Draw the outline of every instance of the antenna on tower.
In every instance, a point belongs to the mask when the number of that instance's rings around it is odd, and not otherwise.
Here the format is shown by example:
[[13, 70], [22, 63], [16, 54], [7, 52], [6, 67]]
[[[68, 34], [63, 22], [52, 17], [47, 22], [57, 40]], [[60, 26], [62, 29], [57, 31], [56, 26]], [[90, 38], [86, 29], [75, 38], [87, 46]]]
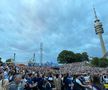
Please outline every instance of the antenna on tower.
[[93, 7], [94, 14], [96, 19], [98, 19], [95, 8]]
[[33, 55], [33, 61], [35, 61], [35, 52]]
[[40, 46], [40, 63], [42, 66], [43, 56], [43, 43], [41, 41]]

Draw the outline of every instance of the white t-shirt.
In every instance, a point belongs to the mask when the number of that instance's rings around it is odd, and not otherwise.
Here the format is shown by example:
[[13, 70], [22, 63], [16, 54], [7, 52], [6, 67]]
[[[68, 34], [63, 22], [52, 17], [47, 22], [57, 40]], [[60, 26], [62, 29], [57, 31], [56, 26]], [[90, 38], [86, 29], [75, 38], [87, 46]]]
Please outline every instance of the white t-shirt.
[[78, 79], [76, 79], [76, 83], [79, 83], [77, 84], [82, 85], [81, 81]]
[[7, 79], [8, 79], [8, 72], [6, 70], [4, 73], [4, 78]]
[[90, 80], [90, 76], [85, 76], [84, 78], [86, 82], [89, 82]]

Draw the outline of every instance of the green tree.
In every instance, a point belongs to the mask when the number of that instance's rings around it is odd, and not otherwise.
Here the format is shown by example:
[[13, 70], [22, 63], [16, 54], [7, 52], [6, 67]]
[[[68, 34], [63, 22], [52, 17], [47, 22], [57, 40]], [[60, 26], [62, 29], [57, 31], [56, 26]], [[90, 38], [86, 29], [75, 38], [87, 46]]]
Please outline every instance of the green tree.
[[92, 65], [95, 66], [99, 66], [99, 58], [98, 57], [94, 57], [92, 61], [91, 62]]
[[1, 56], [0, 58], [0, 62], [2, 60]]
[[64, 50], [61, 52], [60, 53], [57, 58], [58, 63], [71, 63], [76, 62], [87, 61], [88, 59], [88, 54], [85, 52], [81, 53], [83, 54], [79, 53], [75, 53], [71, 51], [65, 50]]
[[76, 60], [74, 61], [78, 62], [81, 62], [83, 59], [82, 54], [78, 53], [75, 54]]
[[93, 60], [91, 62], [92, 65], [98, 67], [107, 67], [108, 65], [108, 59], [104, 58], [98, 58], [97, 57], [93, 58]]
[[60, 53], [57, 58], [58, 63], [70, 63], [75, 62], [75, 55], [72, 51], [64, 50], [61, 52]]
[[101, 58], [99, 61], [99, 66], [102, 67], [107, 67], [108, 65], [108, 59], [104, 58]]
[[12, 62], [14, 60], [10, 58], [5, 61], [7, 62]]
[[89, 61], [89, 57], [87, 53], [88, 52], [83, 52], [82, 55], [82, 60], [85, 61]]
[[2, 63], [2, 58], [0, 56], [0, 62], [2, 65], [3, 61]]

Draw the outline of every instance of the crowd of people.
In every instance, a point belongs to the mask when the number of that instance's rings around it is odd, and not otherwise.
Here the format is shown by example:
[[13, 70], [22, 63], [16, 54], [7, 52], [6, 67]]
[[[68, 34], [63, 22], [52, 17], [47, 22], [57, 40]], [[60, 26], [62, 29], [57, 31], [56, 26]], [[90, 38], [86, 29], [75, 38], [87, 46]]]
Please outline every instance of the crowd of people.
[[[108, 77], [107, 73], [104, 73], [90, 74], [90, 72], [79, 71], [76, 67], [79, 66], [79, 68], [80, 68], [79, 64], [76, 63], [72, 64], [74, 65], [69, 64], [67, 67], [67, 65], [63, 66], [58, 70], [54, 70], [48, 67], [42, 67], [36, 66], [38, 67], [19, 66], [14, 64], [0, 64], [0, 90], [108, 90], [108, 84], [107, 86], [108, 81]], [[73, 69], [72, 70], [72, 66], [74, 68], [76, 69]], [[83, 64], [81, 63], [80, 63], [81, 66]], [[85, 71], [87, 71], [86, 69]], [[73, 70], [75, 71], [72, 71]]]
[[76, 62], [78, 63], [68, 64], [62, 65], [60, 69], [61, 73], [65, 73], [71, 71], [71, 73], [76, 74], [78, 74], [81, 73], [79, 74], [88, 73], [91, 75], [101, 74], [108, 73], [108, 67], [106, 68], [95, 67], [91, 66], [86, 62]]

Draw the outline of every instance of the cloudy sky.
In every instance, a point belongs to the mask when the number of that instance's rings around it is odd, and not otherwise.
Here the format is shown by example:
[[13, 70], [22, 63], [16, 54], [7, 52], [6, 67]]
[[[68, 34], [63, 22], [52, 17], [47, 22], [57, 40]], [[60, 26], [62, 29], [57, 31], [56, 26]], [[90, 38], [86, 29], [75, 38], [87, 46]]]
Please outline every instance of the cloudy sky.
[[88, 52], [89, 56], [97, 56], [101, 57], [102, 56], [100, 44], [99, 40], [97, 35], [95, 35], [94, 26], [94, 21], [93, 6], [95, 6], [97, 13], [98, 16], [103, 24], [104, 29], [105, 33], [104, 32], [103, 37], [105, 41], [105, 45], [108, 51], [108, 39], [107, 41], [108, 35], [108, 12], [107, 14], [108, 6], [108, 0], [0, 0], [0, 55], [4, 60], [13, 57], [13, 53], [16, 53], [16, 60], [19, 61], [26, 61], [31, 58], [32, 58], [34, 51], [36, 54], [36, 59], [39, 63], [40, 55], [39, 49], [40, 47], [40, 43], [43, 42], [44, 63], [46, 61], [51, 61], [56, 62], [57, 55], [63, 50], [70, 50], [76, 52]]

